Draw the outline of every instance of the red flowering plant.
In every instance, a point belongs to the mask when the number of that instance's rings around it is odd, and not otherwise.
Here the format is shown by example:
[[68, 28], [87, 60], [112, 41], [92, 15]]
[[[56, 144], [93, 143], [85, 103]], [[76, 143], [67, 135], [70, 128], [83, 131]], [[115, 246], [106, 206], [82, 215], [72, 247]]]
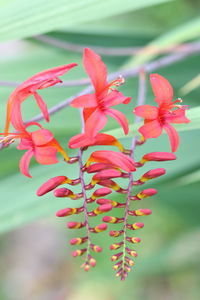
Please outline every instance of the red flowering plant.
[[[21, 103], [32, 94], [36, 99], [37, 103], [41, 109], [45, 119], [49, 120], [46, 104], [37, 93], [37, 89], [45, 88], [61, 81], [58, 77], [76, 65], [72, 64], [42, 72], [30, 78], [18, 87], [11, 95], [8, 101], [6, 123], [3, 141], [6, 145], [16, 139], [20, 139], [19, 150], [27, 150], [20, 162], [20, 170], [26, 176], [31, 177], [29, 173], [28, 168], [31, 157], [35, 156], [36, 161], [41, 164], [53, 164], [58, 162], [57, 152], [61, 153], [66, 163], [75, 164], [79, 170], [79, 178], [72, 179], [64, 174], [52, 178], [43, 183], [37, 191], [37, 195], [41, 196], [53, 191], [55, 197], [62, 198], [68, 198], [73, 201], [78, 200], [81, 205], [71, 208], [67, 200], [66, 208], [62, 208], [55, 214], [59, 217], [67, 217], [73, 215], [81, 215], [78, 220], [73, 219], [66, 224], [69, 229], [79, 229], [78, 235], [70, 240], [70, 244], [77, 248], [71, 253], [74, 257], [83, 256], [83, 262], [82, 266], [86, 272], [96, 265], [95, 253], [103, 251], [101, 247], [94, 242], [94, 235], [106, 230], [108, 226], [116, 226], [116, 228], [110, 228], [109, 235], [117, 240], [110, 245], [110, 250], [115, 251], [111, 256], [117, 276], [124, 280], [135, 263], [135, 259], [138, 255], [133, 246], [141, 241], [134, 231], [144, 227], [144, 223], [137, 220], [137, 217], [151, 215], [151, 210], [147, 208], [140, 208], [134, 209], [134, 202], [140, 201], [157, 193], [156, 189], [148, 188], [135, 192], [135, 187], [139, 188], [148, 181], [164, 175], [166, 171], [160, 167], [146, 171], [143, 175], [137, 178], [137, 169], [141, 167], [148, 162], [157, 162], [176, 160], [174, 153], [177, 149], [179, 142], [178, 134], [170, 123], [185, 123], [189, 122], [185, 115], [186, 106], [180, 106], [181, 99], [172, 102], [173, 90], [169, 82], [159, 74], [151, 74], [150, 78], [153, 90], [158, 107], [143, 104], [144, 96], [140, 88], [137, 106], [134, 110], [137, 123], [140, 118], [144, 118], [144, 124], [138, 129], [142, 136], [142, 142], [137, 137], [133, 137], [130, 149], [125, 149], [122, 143], [118, 141], [116, 137], [100, 132], [105, 127], [109, 116], [116, 119], [127, 135], [129, 129], [128, 121], [122, 112], [109, 107], [122, 103], [126, 105], [130, 103], [131, 98], [115, 89], [124, 82], [122, 76], [108, 84], [106, 66], [98, 55], [89, 49], [84, 49], [83, 62], [85, 69], [91, 80], [94, 88], [94, 93], [83, 95], [76, 98], [70, 103], [72, 107], [81, 109], [83, 127], [82, 132], [70, 138], [68, 145], [70, 149], [78, 149], [78, 154], [70, 158], [49, 130], [34, 122], [24, 123], [21, 112]], [[134, 158], [134, 153], [137, 146], [141, 146], [148, 138], [155, 138], [162, 134], [162, 129], [165, 129], [170, 139], [172, 152], [152, 152], [143, 155], [137, 163]], [[113, 200], [111, 197], [113, 193], [121, 194], [120, 201]], [[88, 153], [87, 148], [92, 149], [93, 146], [102, 148]], [[121, 216], [116, 216], [115, 208], [121, 209]], [[9, 134], [10, 122], [16, 131]], [[77, 193], [72, 190], [74, 185], [81, 187]], [[144, 82], [145, 76], [141, 71], [140, 80]], [[31, 126], [37, 126], [37, 130], [29, 131]], [[97, 216], [105, 214], [100, 222]], [[111, 146], [116, 147], [111, 150], [106, 148]], [[86, 173], [90, 179], [86, 181]], [[98, 221], [94, 222], [96, 216]]]

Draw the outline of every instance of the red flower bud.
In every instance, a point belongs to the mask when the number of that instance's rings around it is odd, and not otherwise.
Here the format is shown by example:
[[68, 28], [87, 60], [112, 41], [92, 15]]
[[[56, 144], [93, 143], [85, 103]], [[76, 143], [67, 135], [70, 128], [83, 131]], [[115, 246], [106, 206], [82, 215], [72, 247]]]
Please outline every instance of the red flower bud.
[[138, 210], [129, 211], [128, 214], [134, 216], [142, 216], [149, 215], [153, 212], [149, 209], [136, 209]]
[[103, 223], [99, 225], [98, 225], [93, 228], [90, 228], [90, 232], [97, 233], [104, 231], [107, 229], [107, 224]]
[[57, 176], [55, 177], [50, 179], [41, 186], [37, 191], [37, 196], [41, 196], [51, 191], [57, 187], [58, 186], [65, 183], [70, 183], [71, 181], [70, 179], [65, 176]]

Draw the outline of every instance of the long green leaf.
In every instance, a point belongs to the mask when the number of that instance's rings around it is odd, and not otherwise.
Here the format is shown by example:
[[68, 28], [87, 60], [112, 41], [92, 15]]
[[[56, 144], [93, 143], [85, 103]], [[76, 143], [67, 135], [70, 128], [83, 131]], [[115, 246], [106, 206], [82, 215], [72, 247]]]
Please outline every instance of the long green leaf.
[[75, 25], [79, 25], [83, 23], [93, 21], [112, 16], [139, 9], [153, 5], [165, 2], [170, 0], [142, 0], [138, 1], [126, 0], [122, 1], [110, 0], [75, 0], [77, 1], [63, 0], [56, 1], [36, 0], [31, 1], [23, 0], [9, 0], [6, 2], [0, 2], [0, 40], [3, 41], [14, 39], [19, 39], [43, 33], [64, 27], [72, 28]]

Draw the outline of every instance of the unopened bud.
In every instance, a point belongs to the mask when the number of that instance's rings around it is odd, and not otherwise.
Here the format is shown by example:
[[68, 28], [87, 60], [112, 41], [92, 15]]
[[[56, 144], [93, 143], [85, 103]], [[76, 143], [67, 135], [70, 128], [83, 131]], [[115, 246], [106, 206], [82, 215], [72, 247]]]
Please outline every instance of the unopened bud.
[[107, 224], [103, 223], [99, 225], [98, 225], [93, 228], [88, 229], [90, 230], [90, 232], [97, 233], [104, 231], [107, 229]]
[[136, 223], [132, 224], [127, 224], [127, 227], [132, 230], [135, 230], [140, 229], [144, 227], [144, 223]]
[[41, 196], [53, 190], [60, 185], [66, 183], [70, 183], [71, 181], [70, 179], [65, 176], [57, 176], [55, 177], [54, 177], [45, 182], [37, 191], [37, 196]]
[[130, 215], [135, 216], [144, 216], [149, 215], [153, 212], [149, 209], [136, 209], [138, 210], [128, 211], [129, 216]]
[[68, 222], [67, 225], [68, 228], [71, 229], [79, 229], [85, 227], [85, 223], [79, 222]]

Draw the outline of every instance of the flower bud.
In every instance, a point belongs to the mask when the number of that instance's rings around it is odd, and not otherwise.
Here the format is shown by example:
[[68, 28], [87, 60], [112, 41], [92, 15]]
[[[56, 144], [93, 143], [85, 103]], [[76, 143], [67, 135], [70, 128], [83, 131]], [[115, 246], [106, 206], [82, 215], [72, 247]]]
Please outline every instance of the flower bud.
[[53, 190], [54, 189], [58, 186], [65, 183], [71, 183], [71, 180], [65, 176], [57, 176], [55, 177], [54, 177], [45, 182], [37, 191], [37, 196], [41, 196]]
[[124, 232], [123, 230], [115, 231], [113, 230], [109, 232], [109, 235], [113, 237], [117, 237], [122, 235]]
[[138, 243], [142, 240], [140, 238], [136, 237], [126, 237], [126, 240], [134, 244]]
[[142, 184], [151, 179], [153, 179], [161, 176], [165, 174], [166, 172], [164, 168], [156, 168], [158, 169], [154, 169], [149, 171], [144, 174], [143, 175], [139, 180], [133, 183], [133, 185]]
[[83, 237], [81, 238], [73, 238], [70, 240], [70, 244], [73, 245], [79, 245], [85, 243], [88, 239], [88, 237]]
[[150, 189], [146, 189], [140, 192], [134, 196], [131, 197], [131, 200], [141, 200], [141, 199], [149, 197], [154, 195], [157, 194], [157, 190], [152, 188], [148, 188]]
[[123, 254], [123, 252], [118, 253], [116, 254], [111, 256], [111, 261], [115, 261], [119, 259]]
[[102, 252], [102, 248], [100, 246], [92, 244], [90, 244], [90, 248], [95, 252], [100, 253], [98, 252]]
[[131, 229], [132, 230], [136, 230], [144, 227], [144, 223], [135, 223], [131, 224], [127, 224], [127, 228]]
[[153, 153], [149, 153], [143, 156], [142, 161], [141, 159], [140, 163], [143, 164], [148, 161], [165, 161], [174, 160], [176, 159], [176, 155], [170, 152], [151, 152]]
[[81, 207], [77, 208], [65, 208], [58, 211], [57, 210], [56, 216], [61, 217], [69, 216], [70, 215], [77, 214], [81, 213], [84, 209], [84, 207]]
[[125, 261], [129, 264], [127, 265], [131, 266], [135, 265], [135, 262], [133, 260], [126, 256], [125, 259]]
[[98, 233], [106, 230], [107, 228], [107, 224], [103, 223], [99, 225], [98, 225], [93, 228], [88, 229], [90, 230], [90, 232], [94, 233]]
[[128, 211], [129, 216], [130, 215], [135, 216], [142, 216], [149, 215], [153, 212], [149, 209], [136, 209], [138, 210]]
[[113, 192], [112, 191], [110, 188], [104, 187], [106, 188], [100, 188], [98, 189], [93, 193], [91, 198], [95, 200], [100, 197], [103, 197]]
[[67, 225], [68, 228], [71, 229], [79, 229], [85, 227], [85, 223], [79, 222], [68, 222]]
[[129, 255], [133, 257], [137, 257], [138, 255], [136, 251], [134, 250], [132, 250], [127, 247], [126, 246], [126, 251]]
[[114, 243], [110, 245], [110, 250], [115, 250], [121, 248], [123, 244], [123, 242], [118, 242], [120, 243]]
[[113, 268], [115, 271], [119, 269], [122, 263], [122, 260], [118, 262], [113, 266]]
[[83, 248], [85, 249], [79, 249], [72, 252], [72, 256], [74, 257], [81, 256], [87, 251], [87, 248]]
[[72, 198], [74, 195], [74, 193], [70, 190], [66, 188], [59, 188], [54, 191], [54, 196], [57, 197], [67, 197]]
[[107, 223], [120, 223], [124, 222], [124, 218], [120, 218], [109, 216], [104, 216], [102, 220]]

